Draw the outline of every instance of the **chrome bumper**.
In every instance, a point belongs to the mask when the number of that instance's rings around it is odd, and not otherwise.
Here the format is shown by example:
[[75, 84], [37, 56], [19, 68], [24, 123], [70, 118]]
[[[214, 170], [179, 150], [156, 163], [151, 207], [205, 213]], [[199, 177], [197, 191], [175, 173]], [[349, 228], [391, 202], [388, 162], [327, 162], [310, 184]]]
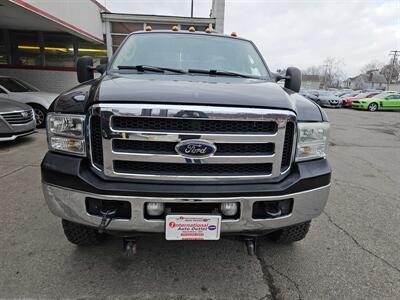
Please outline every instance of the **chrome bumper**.
[[[43, 191], [45, 199], [50, 210], [53, 214], [59, 217], [73, 222], [96, 227], [100, 224], [101, 218], [96, 216], [89, 215], [86, 210], [85, 199], [87, 197], [98, 198], [104, 200], [115, 200], [130, 201], [132, 210], [132, 219], [116, 219], [111, 222], [107, 229], [118, 231], [131, 231], [153, 233], [160, 233], [164, 232], [165, 221], [159, 220], [145, 220], [143, 210], [145, 202], [180, 202], [185, 203], [192, 202], [240, 202], [241, 212], [241, 216], [239, 220], [222, 220], [221, 232], [230, 233], [228, 232], [238, 233], [242, 232], [275, 229], [284, 227], [304, 222], [318, 216], [324, 208], [329, 195], [330, 185], [325, 186], [315, 189], [292, 194], [277, 196], [253, 197], [215, 198], [195, 198], [191, 199], [142, 197], [128, 196], [119, 196], [92, 194], [50, 185], [43, 183]], [[252, 219], [252, 209], [254, 201], [273, 201], [287, 199], [293, 199], [293, 210], [291, 214], [283, 217], [268, 220]]]

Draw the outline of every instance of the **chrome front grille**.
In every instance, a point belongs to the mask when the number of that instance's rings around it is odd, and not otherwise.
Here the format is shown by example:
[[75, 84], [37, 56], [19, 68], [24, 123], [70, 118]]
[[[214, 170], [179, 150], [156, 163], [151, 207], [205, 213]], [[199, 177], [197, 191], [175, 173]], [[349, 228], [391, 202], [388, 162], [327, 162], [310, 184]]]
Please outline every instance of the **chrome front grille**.
[[28, 123], [32, 121], [34, 117], [32, 110], [24, 110], [22, 111], [16, 111], [8, 113], [1, 113], [0, 116], [4, 118], [10, 125], [17, 125], [24, 124]]
[[[128, 140], [123, 140], [117, 139], [113, 140], [113, 144], [112, 149], [116, 152], [145, 153], [160, 154], [164, 154], [175, 155], [176, 153], [175, 148], [178, 143], [176, 142], [156, 142], [156, 143], [144, 141]], [[214, 155], [217, 156], [232, 155], [232, 156], [255, 155], [272, 155], [274, 152], [274, 144], [272, 143], [253, 144], [233, 143], [216, 143], [217, 150]]]
[[[93, 166], [100, 172], [109, 177], [134, 179], [200, 181], [266, 179], [279, 177], [289, 169], [293, 156], [296, 128], [295, 114], [289, 111], [264, 109], [202, 106], [134, 104], [100, 104], [92, 107], [90, 113], [90, 151]], [[213, 156], [205, 158], [188, 159], [177, 153], [174, 148], [179, 142], [190, 139], [203, 140], [214, 143], [217, 149]]]
[[113, 117], [112, 127], [117, 130], [130, 131], [152, 131], [156, 130], [162, 132], [215, 133], [267, 133], [272, 134], [277, 132], [277, 123], [270, 121], [259, 122], [251, 121], [214, 120], [208, 120], [205, 115], [205, 119], [201, 119], [185, 118], [185, 111], [180, 114], [183, 118], [157, 118], [144, 116], [140, 118], [120, 117]]

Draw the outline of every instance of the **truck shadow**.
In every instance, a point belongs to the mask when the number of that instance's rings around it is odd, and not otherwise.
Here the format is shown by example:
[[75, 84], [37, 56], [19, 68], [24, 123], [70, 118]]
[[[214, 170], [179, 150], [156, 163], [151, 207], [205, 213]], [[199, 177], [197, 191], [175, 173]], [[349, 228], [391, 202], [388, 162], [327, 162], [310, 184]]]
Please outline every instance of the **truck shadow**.
[[[143, 291], [143, 287], [150, 288], [151, 295], [191, 295], [204, 297], [220, 293], [236, 295], [232, 298], [248, 299], [249, 290], [253, 289], [250, 294], [257, 293], [250, 298], [264, 295], [268, 288], [264, 281], [261, 267], [256, 256], [248, 256], [243, 242], [238, 240], [225, 238], [218, 241], [187, 241], [183, 242], [175, 241], [166, 241], [161, 237], [144, 237], [139, 240], [137, 246], [137, 254], [130, 258], [124, 257], [121, 239], [110, 237], [106, 243], [96, 247], [82, 248], [75, 247], [70, 256], [65, 256], [64, 266], [70, 266], [74, 269], [73, 273], [78, 272], [82, 275], [87, 272], [94, 286], [100, 285], [103, 290], [120, 288], [125, 294], [128, 290], [133, 294]], [[107, 281], [95, 279], [99, 274], [108, 274]], [[75, 280], [77, 278], [69, 278], [70, 283]], [[258, 294], [261, 289], [263, 293]]]

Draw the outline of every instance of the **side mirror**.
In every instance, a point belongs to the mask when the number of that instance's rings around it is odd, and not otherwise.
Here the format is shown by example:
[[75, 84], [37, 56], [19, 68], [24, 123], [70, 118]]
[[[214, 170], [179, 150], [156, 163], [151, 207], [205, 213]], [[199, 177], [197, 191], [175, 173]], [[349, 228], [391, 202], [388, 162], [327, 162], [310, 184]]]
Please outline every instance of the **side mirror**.
[[82, 56], [84, 57], [80, 57], [77, 61], [77, 75], [78, 81], [79, 83], [86, 82], [86, 81], [94, 79], [93, 65], [93, 61], [92, 57], [86, 56]]
[[299, 92], [300, 91], [301, 83], [301, 76], [302, 78], [301, 71], [297, 68], [293, 67], [289, 67], [286, 71], [285, 82], [284, 87], [285, 85], [285, 88], [289, 89], [295, 92]]
[[100, 64], [96, 66], [96, 71], [102, 74], [104, 74], [106, 72], [108, 64], [108, 57], [106, 56], [100, 58]]
[[104, 74], [107, 68], [107, 64], [100, 64], [96, 66], [96, 71], [100, 73], [100, 74]]

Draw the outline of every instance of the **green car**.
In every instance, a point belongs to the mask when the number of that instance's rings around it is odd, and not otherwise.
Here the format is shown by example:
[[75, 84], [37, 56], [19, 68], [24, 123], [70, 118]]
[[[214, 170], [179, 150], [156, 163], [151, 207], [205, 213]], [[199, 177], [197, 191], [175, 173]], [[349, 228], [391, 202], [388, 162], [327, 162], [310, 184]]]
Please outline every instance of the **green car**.
[[382, 93], [371, 98], [360, 99], [352, 102], [352, 108], [372, 111], [383, 110], [400, 110], [400, 95], [399, 93], [393, 94]]

